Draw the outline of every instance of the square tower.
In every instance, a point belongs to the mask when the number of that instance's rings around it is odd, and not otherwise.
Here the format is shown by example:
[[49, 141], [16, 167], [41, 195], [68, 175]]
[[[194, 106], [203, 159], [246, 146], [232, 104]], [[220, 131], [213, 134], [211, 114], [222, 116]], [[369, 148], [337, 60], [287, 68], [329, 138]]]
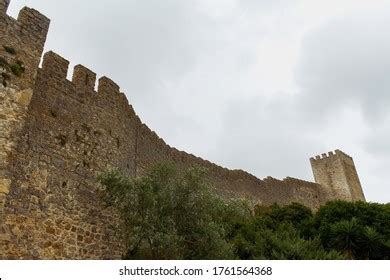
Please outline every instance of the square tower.
[[365, 201], [365, 199], [353, 159], [351, 157], [339, 150], [334, 151], [336, 152], [331, 152], [310, 159], [311, 165], [315, 180], [315, 182], [325, 187], [330, 196], [331, 197], [336, 200], [357, 201]]
[[13, 86], [20, 89], [32, 88], [34, 83], [41, 58], [49, 27], [50, 21], [46, 16], [31, 8], [25, 7], [19, 12], [17, 19], [8, 16], [6, 13], [11, 0], [0, 0], [0, 78], [1, 84], [5, 87]]

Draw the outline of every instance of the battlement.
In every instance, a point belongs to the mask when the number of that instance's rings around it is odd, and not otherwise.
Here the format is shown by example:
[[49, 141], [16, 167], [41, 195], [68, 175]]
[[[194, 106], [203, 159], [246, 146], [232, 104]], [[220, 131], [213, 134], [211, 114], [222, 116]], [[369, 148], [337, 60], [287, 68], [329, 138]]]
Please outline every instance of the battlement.
[[22, 33], [33, 36], [37, 41], [39, 45], [46, 40], [46, 36], [50, 25], [50, 20], [45, 16], [37, 11], [37, 10], [26, 7], [24, 7], [19, 13], [17, 20], [18, 23], [20, 23]]
[[51, 51], [48, 51], [43, 57], [42, 67], [43, 73], [45, 73], [48, 77], [53, 78], [60, 80], [66, 80], [69, 66], [69, 61], [65, 59], [57, 54]]
[[77, 87], [86, 92], [93, 92], [95, 88], [96, 80], [96, 73], [87, 68], [82, 65], [76, 65], [73, 72], [72, 83]]
[[334, 152], [332, 151], [328, 153], [324, 153], [311, 158], [310, 159], [311, 162], [315, 162], [338, 158], [343, 158], [347, 160], [353, 160], [352, 157], [348, 155], [340, 150], [335, 150]]
[[46, 36], [49, 29], [50, 21], [47, 17], [36, 10], [31, 8], [27, 7], [22, 8], [19, 13], [17, 19], [15, 19], [7, 15], [7, 10], [11, 0], [0, 0], [0, 21], [3, 23], [7, 22], [15, 25], [10, 28], [18, 27], [19, 30], [22, 36], [27, 36], [36, 38], [35, 44], [43, 45], [46, 39]]
[[74, 67], [73, 76], [71, 81], [67, 80], [67, 77], [69, 69], [69, 61], [57, 54], [52, 51], [49, 51], [44, 55], [42, 65], [42, 74], [49, 79], [56, 81], [66, 81], [77, 89], [87, 93], [91, 93], [103, 95], [121, 95], [120, 87], [114, 82], [110, 79], [104, 76], [98, 80], [98, 90], [95, 92], [96, 75], [93, 71], [82, 65], [77, 65]]

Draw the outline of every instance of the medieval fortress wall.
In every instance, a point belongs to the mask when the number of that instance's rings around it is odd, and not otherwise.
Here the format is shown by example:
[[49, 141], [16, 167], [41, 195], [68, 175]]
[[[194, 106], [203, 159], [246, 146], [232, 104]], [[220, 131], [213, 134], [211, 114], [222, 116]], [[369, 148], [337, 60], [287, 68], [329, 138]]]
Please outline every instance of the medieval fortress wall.
[[169, 146], [141, 121], [118, 86], [111, 80], [105, 77], [99, 79], [95, 90], [96, 74], [82, 65], [75, 66], [72, 80], [67, 80], [69, 61], [50, 51], [44, 55], [41, 69], [39, 65], [50, 21], [38, 12], [29, 8], [22, 9], [17, 20], [6, 15], [9, 0], [0, 0], [0, 259], [116, 259], [121, 257], [123, 249], [112, 228], [118, 221], [114, 211], [103, 206], [101, 195], [103, 191], [96, 181], [96, 174], [116, 167], [128, 176], [141, 176], [157, 163], [168, 162], [174, 163], [181, 169], [196, 165], [208, 168], [208, 179], [218, 193], [226, 197], [244, 197], [261, 204], [300, 202], [314, 209], [331, 199], [365, 200], [352, 158], [339, 151], [311, 160], [316, 183], [290, 178], [279, 180], [270, 177], [262, 180], [241, 170], [229, 170], [187, 153], [179, 151]]

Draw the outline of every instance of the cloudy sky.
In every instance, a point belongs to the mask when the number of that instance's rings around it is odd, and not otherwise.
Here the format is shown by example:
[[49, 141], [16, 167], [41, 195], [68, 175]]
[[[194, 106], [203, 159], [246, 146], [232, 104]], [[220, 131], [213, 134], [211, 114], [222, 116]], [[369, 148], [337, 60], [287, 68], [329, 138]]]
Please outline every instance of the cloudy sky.
[[143, 121], [171, 145], [215, 162], [226, 167], [246, 170], [261, 178], [268, 176], [279, 178], [290, 176], [313, 181], [308, 157], [339, 148], [353, 157], [368, 201], [390, 202], [390, 75], [390, 1], [344, 0], [166, 0], [98, 0], [90, 1], [70, 0], [64, 1], [12, 0], [9, 13], [16, 18], [19, 9], [26, 5], [39, 10], [53, 20], [46, 47], [60, 54], [75, 64], [83, 64], [101, 75], [107, 75], [119, 84]]

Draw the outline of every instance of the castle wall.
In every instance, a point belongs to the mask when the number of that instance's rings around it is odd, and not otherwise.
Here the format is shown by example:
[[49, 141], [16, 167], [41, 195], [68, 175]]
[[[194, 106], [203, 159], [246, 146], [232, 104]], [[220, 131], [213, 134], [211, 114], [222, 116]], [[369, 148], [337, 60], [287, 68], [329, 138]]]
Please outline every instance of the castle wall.
[[[15, 150], [26, 120], [29, 105], [32, 95], [32, 89], [41, 56], [49, 25], [49, 20], [44, 16], [32, 9], [24, 8], [20, 12], [17, 20], [5, 15], [9, 4], [9, 0], [2, 0], [0, 3], [0, 244], [5, 242], [9, 244], [10, 235], [8, 230], [4, 223], [5, 218], [4, 209], [11, 186], [12, 178], [10, 171], [13, 167], [12, 162], [16, 155]], [[23, 75], [19, 76], [21, 70]]]
[[[269, 178], [262, 180], [241, 170], [229, 170], [169, 146], [141, 121], [118, 86], [106, 77], [100, 78], [95, 92], [96, 73], [81, 65], [75, 66], [72, 81], [67, 80], [69, 62], [51, 51], [44, 55], [42, 69], [38, 68], [39, 60], [37, 56], [42, 50], [43, 44], [30, 42], [30, 32], [42, 39], [46, 35], [48, 20], [27, 7], [17, 21], [5, 15], [5, 0], [0, 2], [0, 22], [8, 24], [0, 26], [1, 41], [19, 48], [17, 52], [28, 67], [21, 77], [12, 77], [5, 88], [0, 86], [0, 129], [0, 156], [2, 160], [0, 167], [0, 258], [33, 259], [118, 259], [124, 253], [121, 240], [114, 231], [119, 219], [115, 211], [103, 205], [102, 196], [103, 191], [96, 180], [96, 174], [115, 168], [130, 176], [142, 176], [156, 164], [166, 162], [173, 163], [181, 170], [196, 165], [207, 167], [207, 179], [217, 193], [227, 198], [236, 197], [245, 197], [256, 203], [267, 205], [274, 203], [284, 204], [300, 202], [314, 209], [334, 197], [332, 192], [322, 185], [291, 178], [280, 180]], [[6, 55], [0, 50], [0, 55]]]
[[32, 90], [28, 89], [22, 91], [11, 88], [6, 89], [0, 84], [0, 240], [8, 240], [9, 236], [3, 226], [3, 211], [7, 196], [10, 190], [12, 177], [10, 175], [10, 169], [12, 169], [12, 159], [15, 155], [14, 151], [17, 145], [17, 141], [23, 128], [27, 113], [28, 106], [32, 96]]
[[321, 185], [290, 178], [281, 181], [271, 178], [261, 180], [243, 171], [231, 171], [186, 153], [170, 147], [144, 124], [140, 120], [117, 85], [109, 79], [104, 77], [99, 80], [97, 93], [93, 88], [96, 76], [93, 72], [82, 66], [76, 66], [72, 82], [66, 79], [69, 62], [50, 51], [44, 56], [42, 69], [39, 70], [22, 132], [14, 151], [10, 173], [11, 182], [4, 206], [4, 226], [8, 233], [8, 238], [1, 253], [3, 258], [76, 259], [114, 259], [122, 257], [123, 249], [112, 228], [118, 222], [115, 212], [104, 207], [101, 197], [102, 191], [96, 180], [97, 174], [115, 167], [130, 176], [140, 176], [152, 168], [156, 163], [169, 162], [174, 163], [181, 169], [196, 165], [205, 166], [209, 171], [207, 178], [217, 192], [226, 197], [245, 197], [257, 203], [268, 205], [274, 203], [286, 204], [296, 200], [315, 209], [326, 200]]

